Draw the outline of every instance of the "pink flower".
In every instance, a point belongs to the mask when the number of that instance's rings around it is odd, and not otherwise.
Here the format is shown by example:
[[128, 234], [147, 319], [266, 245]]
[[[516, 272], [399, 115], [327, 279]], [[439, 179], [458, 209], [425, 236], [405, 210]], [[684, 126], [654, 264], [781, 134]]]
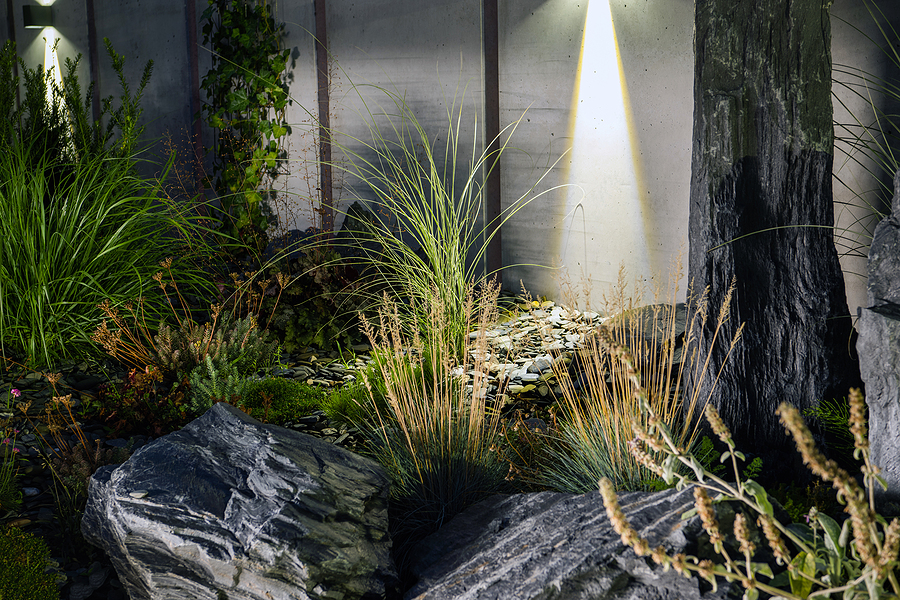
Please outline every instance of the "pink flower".
[[2, 444], [7, 445], [11, 443], [11, 442], [10, 438], [6, 438], [2, 440]]
[[15, 448], [13, 448], [13, 453], [19, 453], [21, 449], [13, 447]]
[[21, 395], [21, 391], [15, 388], [11, 388], [11, 393], [14, 397], [19, 398]]

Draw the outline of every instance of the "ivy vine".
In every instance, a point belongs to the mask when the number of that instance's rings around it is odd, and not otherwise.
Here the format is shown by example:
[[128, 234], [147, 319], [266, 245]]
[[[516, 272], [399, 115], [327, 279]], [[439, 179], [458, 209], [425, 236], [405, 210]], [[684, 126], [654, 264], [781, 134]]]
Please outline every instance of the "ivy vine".
[[283, 142], [291, 130], [285, 120], [286, 108], [290, 101], [286, 76], [290, 50], [283, 48], [284, 24], [274, 22], [272, 0], [209, 0], [209, 6], [204, 12], [203, 41], [212, 51], [212, 66], [200, 84], [208, 100], [203, 109], [206, 123], [216, 131], [213, 187], [219, 195], [221, 232], [240, 242], [238, 246], [257, 254], [264, 250], [268, 240], [266, 232], [272, 218], [268, 202], [274, 194], [273, 183], [278, 174], [279, 158], [283, 156]]

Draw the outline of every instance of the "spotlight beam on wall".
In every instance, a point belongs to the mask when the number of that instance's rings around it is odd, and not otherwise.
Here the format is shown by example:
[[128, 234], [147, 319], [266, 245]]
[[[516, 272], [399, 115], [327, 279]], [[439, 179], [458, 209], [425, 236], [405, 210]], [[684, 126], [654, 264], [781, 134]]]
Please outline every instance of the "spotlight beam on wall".
[[[589, 264], [588, 256], [604, 256], [612, 268], [605, 271], [615, 273], [619, 264], [624, 264], [631, 276], [648, 277], [652, 275], [649, 260], [647, 233], [644, 226], [645, 196], [639, 147], [633, 124], [627, 86], [622, 67], [610, 5], [613, 0], [589, 0], [579, 66], [570, 114], [571, 161], [567, 181], [573, 185], [567, 195], [566, 210], [568, 230], [559, 253], [568, 264]], [[594, 280], [602, 287], [615, 282], [602, 277]]]

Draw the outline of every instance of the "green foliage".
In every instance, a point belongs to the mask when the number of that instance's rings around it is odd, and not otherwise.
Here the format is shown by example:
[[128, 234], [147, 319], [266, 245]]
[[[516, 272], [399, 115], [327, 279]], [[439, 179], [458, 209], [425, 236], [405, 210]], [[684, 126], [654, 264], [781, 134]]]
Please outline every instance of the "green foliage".
[[847, 457], [853, 454], [854, 448], [853, 434], [850, 430], [850, 413], [847, 398], [840, 400], [821, 400], [815, 406], [804, 411], [804, 416], [812, 417], [824, 431], [830, 447], [835, 451]]
[[[693, 452], [696, 457], [704, 469], [716, 475], [721, 476], [728, 470], [721, 460], [722, 453], [717, 450], [713, 441], [707, 436], [702, 436]], [[744, 479], [752, 479], [756, 477], [761, 473], [763, 466], [763, 462], [760, 457], [756, 457], [742, 468], [741, 474]]]
[[181, 427], [188, 421], [189, 416], [186, 411], [187, 395], [187, 382], [183, 380], [168, 388], [162, 385], [162, 373], [147, 366], [144, 370], [131, 369], [122, 384], [109, 383], [101, 387], [97, 403], [83, 399], [85, 415], [100, 420], [112, 429], [112, 436], [119, 436], [134, 432], [149, 432], [156, 436], [163, 435]]
[[833, 515], [840, 514], [842, 508], [828, 485], [819, 480], [815, 480], [806, 486], [798, 485], [794, 483], [788, 484], [780, 484], [773, 489], [769, 490], [770, 495], [781, 504], [793, 524], [805, 521], [813, 508], [818, 513]]
[[[42, 367], [63, 359], [97, 353], [90, 334], [104, 318], [98, 307], [104, 299], [119, 308], [130, 298], [145, 297], [144, 310], [153, 319], [164, 312], [160, 294], [145, 294], [144, 284], [158, 267], [158, 263], [174, 246], [184, 254], [192, 254], [180, 247], [182, 238], [201, 227], [196, 219], [187, 215], [184, 206], [177, 206], [160, 197], [158, 186], [136, 175], [136, 145], [143, 128], [139, 125], [141, 92], [150, 75], [151, 65], [146, 66], [140, 89], [134, 96], [125, 84], [124, 60], [106, 45], [122, 84], [121, 106], [114, 109], [112, 97], [103, 102], [107, 126], [89, 119], [89, 102], [81, 103], [77, 96], [80, 90], [74, 71], [76, 63], [70, 63], [61, 90], [48, 74], [22, 67], [25, 80], [25, 99], [18, 109], [8, 95], [0, 95], [3, 134], [0, 138], [0, 352], [27, 356]], [[16, 61], [14, 46], [7, 44], [0, 55], [0, 87], [19, 85], [10, 68]], [[192, 290], [210, 289], [197, 269], [189, 264], [175, 273], [184, 286]]]
[[206, 355], [203, 363], [194, 368], [191, 372], [189, 378], [191, 386], [188, 405], [189, 412], [195, 415], [199, 415], [205, 412], [217, 402], [221, 401], [230, 403], [241, 409], [243, 405], [243, 394], [248, 380], [241, 376], [236, 365], [227, 363], [216, 365], [210, 355]]
[[0, 517], [16, 511], [21, 506], [22, 495], [18, 488], [17, 476], [18, 472], [17, 466], [18, 450], [15, 446], [15, 436], [17, 430], [10, 431], [6, 426], [2, 431], [3, 438], [0, 442]]
[[[365, 111], [368, 139], [344, 135], [337, 131], [329, 132], [332, 143], [346, 160], [333, 164], [334, 170], [347, 174], [344, 188], [371, 210], [366, 219], [357, 219], [345, 237], [325, 241], [321, 244], [341, 246], [349, 261], [361, 274], [356, 291], [357, 302], [369, 308], [371, 317], [385, 294], [395, 303], [406, 334], [421, 333], [424, 344], [429, 342], [433, 293], [437, 295], [444, 312], [440, 321], [448, 333], [453, 355], [461, 359], [471, 323], [466, 323], [464, 307], [469, 286], [479, 287], [492, 279], [495, 273], [484, 273], [483, 262], [487, 248], [500, 226], [535, 198], [534, 187], [513, 202], [494, 220], [484, 224], [483, 179], [506, 149], [509, 139], [519, 122], [515, 121], [502, 132], [495, 152], [479, 151], [479, 134], [475, 132], [471, 144], [461, 139], [462, 103], [457, 107], [456, 98], [447, 111], [447, 129], [433, 136], [426, 132], [401, 94], [376, 87], [388, 106], [370, 105], [356, 86]], [[436, 142], [443, 138], [443, 148]]]
[[344, 423], [355, 427], [366, 422], [368, 428], [377, 425], [377, 414], [387, 414], [389, 407], [387, 400], [387, 389], [381, 368], [376, 350], [373, 357], [375, 362], [356, 372], [357, 379], [331, 391], [328, 395], [322, 408], [331, 420]]
[[219, 371], [232, 366], [238, 376], [247, 377], [271, 363], [278, 342], [266, 342], [267, 332], [259, 330], [254, 314], [241, 319], [232, 319], [228, 313], [214, 313], [212, 321], [201, 325], [190, 319], [183, 319], [178, 329], [161, 323], [155, 340], [158, 365], [182, 376], [196, 371], [207, 359], [212, 361], [213, 368]]
[[243, 390], [242, 409], [255, 418], [265, 423], [282, 425], [321, 408], [326, 399], [326, 393], [320, 388], [300, 381], [278, 377], [247, 380]]
[[355, 285], [357, 274], [336, 251], [323, 247], [311, 247], [286, 263], [284, 270], [292, 275], [289, 286], [283, 288], [280, 303], [273, 312], [274, 298], [268, 297], [263, 301], [262, 312], [269, 315], [267, 319], [268, 326], [283, 342], [283, 349], [289, 353], [299, 352], [310, 345], [326, 351], [336, 347], [349, 347], [362, 341], [356, 307], [352, 300], [351, 291]]
[[278, 161], [281, 157], [280, 145], [290, 129], [285, 120], [285, 110], [290, 101], [285, 75], [291, 52], [282, 46], [284, 24], [275, 24], [272, 3], [267, 0], [209, 0], [209, 5], [203, 14], [204, 44], [209, 44], [212, 52], [212, 67], [200, 83], [208, 98], [203, 112], [207, 122], [216, 132], [215, 187], [219, 195], [222, 232], [241, 242], [236, 251], [242, 247], [258, 254], [265, 249], [267, 241], [265, 232], [269, 223], [266, 200], [272, 194], [271, 181], [278, 175]]
[[[640, 442], [633, 446], [635, 456], [667, 482], [680, 488], [693, 484], [696, 508], [714, 551], [719, 555], [719, 564], [682, 554], [670, 556], [662, 548], [654, 550], [628, 522], [620, 507], [611, 480], [601, 479], [600, 489], [609, 518], [625, 544], [631, 546], [638, 555], [652, 555], [655, 562], [683, 574], [697, 573], [715, 586], [718, 578], [743, 584], [745, 600], [756, 600], [762, 592], [783, 600], [803, 600], [810, 597], [841, 597], [847, 600], [872, 600], [898, 597], [900, 588], [896, 573], [900, 543], [900, 520], [894, 519], [889, 523], [874, 510], [874, 485], [887, 486], [870, 460], [865, 418], [865, 402], [859, 390], [850, 390], [851, 427], [856, 453], [862, 460], [863, 485], [819, 451], [798, 409], [785, 402], [776, 411], [794, 440], [805, 464], [823, 481], [831, 483], [849, 518], [841, 524], [830, 516], [811, 509], [808, 524], [782, 524], [775, 516], [774, 507], [765, 489], [753, 479], [743, 479], [738, 465], [746, 458], [736, 449], [731, 433], [711, 403], [706, 406], [706, 417], [714, 433], [728, 447], [718, 460], [730, 463], [734, 481], [730, 482], [704, 468], [700, 461], [680, 444], [663, 420], [658, 418], [639, 382], [631, 352], [607, 338], [607, 347], [630, 369], [634, 394], [650, 418], [646, 425], [635, 421]], [[754, 562], [758, 550], [743, 513], [735, 516], [733, 534], [738, 548], [729, 550], [724, 541], [730, 533], [721, 529], [710, 493], [720, 501], [736, 501], [758, 516], [757, 521], [782, 573], [776, 573], [768, 562]], [[679, 464], [694, 476], [694, 480], [677, 468]], [[648, 448], [659, 449], [654, 457], [648, 453]]]
[[50, 550], [41, 538], [15, 527], [9, 527], [0, 529], [0, 600], [54, 600], [60, 598], [54, 573], [47, 570], [50, 558]]

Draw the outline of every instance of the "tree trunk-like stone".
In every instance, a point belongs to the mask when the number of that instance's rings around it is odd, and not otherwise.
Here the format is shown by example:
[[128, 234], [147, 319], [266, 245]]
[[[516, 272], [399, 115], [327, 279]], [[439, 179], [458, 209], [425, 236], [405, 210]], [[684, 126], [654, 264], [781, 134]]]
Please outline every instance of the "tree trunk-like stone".
[[[701, 357], [712, 347], [713, 359], [700, 378], [690, 373], [685, 382], [689, 390], [699, 387], [701, 400], [710, 396], [741, 447], [773, 460], [791, 447], [774, 409], [785, 400], [804, 410], [820, 400], [844, 397], [850, 384], [858, 380], [858, 368], [849, 355], [850, 322], [839, 261], [833, 240], [832, 162], [833, 146], [829, 0], [696, 0], [694, 121], [690, 218], [689, 275], [695, 291], [709, 287], [710, 312], [715, 316], [733, 279], [736, 285], [726, 326], [714, 341], [715, 318], [711, 318], [696, 341]], [[742, 322], [745, 326], [742, 338], [726, 362], [730, 337]]]

